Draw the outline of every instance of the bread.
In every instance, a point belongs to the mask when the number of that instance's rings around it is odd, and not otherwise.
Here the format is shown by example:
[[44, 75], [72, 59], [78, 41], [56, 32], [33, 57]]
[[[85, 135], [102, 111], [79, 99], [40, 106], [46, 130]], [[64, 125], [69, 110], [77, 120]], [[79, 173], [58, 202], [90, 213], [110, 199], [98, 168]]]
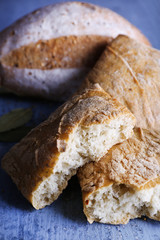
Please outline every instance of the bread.
[[0, 33], [0, 85], [13, 91], [19, 95], [40, 96], [48, 99], [63, 100], [67, 98], [80, 85], [81, 81], [86, 74], [92, 67], [102, 52], [108, 42], [109, 42], [119, 34], [124, 34], [136, 39], [141, 42], [150, 45], [149, 41], [141, 34], [139, 30], [122, 17], [108, 9], [98, 7], [91, 4], [78, 2], [66, 2], [41, 8], [17, 21]]
[[88, 75], [82, 87], [83, 88], [91, 83], [99, 83], [103, 89], [116, 98], [123, 104], [135, 115], [136, 119], [136, 126], [141, 128], [154, 130], [159, 131], [160, 129], [160, 60], [160, 51], [147, 46], [127, 37], [121, 35], [116, 38], [106, 49], [96, 64], [93, 69]]
[[97, 221], [102, 223], [119, 224], [126, 224], [131, 219], [145, 215], [153, 219], [160, 221], [160, 203], [159, 205], [160, 197], [160, 134], [146, 130], [135, 128], [133, 137], [123, 142], [112, 147], [104, 157], [97, 163], [90, 162], [78, 171], [83, 197], [84, 212], [89, 222]]
[[[125, 36], [118, 36], [106, 49], [93, 69], [89, 74], [83, 84], [82, 89], [96, 82], [100, 84], [111, 96], [115, 96], [123, 104], [136, 116], [136, 126], [142, 128], [136, 128], [133, 137], [120, 144], [113, 146], [105, 156], [97, 163], [90, 163], [81, 168], [79, 172], [79, 177], [83, 195], [83, 199], [84, 211], [89, 222], [97, 221], [105, 223], [118, 224], [122, 224], [127, 223], [130, 219], [139, 217], [145, 215], [156, 220], [160, 220], [160, 209], [159, 205], [160, 197], [160, 173], [159, 169], [160, 157], [160, 88], [160, 52], [154, 49], [141, 44]], [[144, 128], [149, 130], [141, 129]]]
[[7, 153], [2, 160], [2, 166], [11, 177], [16, 184], [18, 188], [22, 193], [32, 204], [37, 209], [42, 208], [51, 203], [56, 199], [67, 185], [68, 180], [74, 175], [79, 167], [90, 161], [98, 161], [108, 150], [113, 145], [126, 139], [131, 136], [133, 132], [132, 130], [135, 124], [135, 119], [128, 109], [120, 104], [117, 100], [112, 98], [99, 87], [96, 83], [93, 88], [84, 90], [81, 94], [73, 97], [59, 108], [44, 122], [34, 129]]

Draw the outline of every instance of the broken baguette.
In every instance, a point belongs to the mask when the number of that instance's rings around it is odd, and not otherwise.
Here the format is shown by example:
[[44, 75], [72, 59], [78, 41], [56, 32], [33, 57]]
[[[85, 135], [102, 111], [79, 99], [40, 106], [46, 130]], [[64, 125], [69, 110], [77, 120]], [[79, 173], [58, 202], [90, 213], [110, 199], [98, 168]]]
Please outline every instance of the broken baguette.
[[4, 157], [2, 161], [2, 166], [4, 169], [11, 177], [16, 184], [18, 188], [22, 193], [32, 204], [37, 209], [42, 208], [56, 200], [60, 194], [67, 185], [68, 181], [77, 171], [79, 167], [90, 161], [97, 161], [115, 144], [123, 141], [131, 136], [133, 132], [132, 130], [135, 124], [135, 119], [128, 109], [120, 104], [116, 99], [111, 98], [111, 96], [101, 89], [97, 83], [92, 88], [84, 90], [81, 94], [73, 97], [67, 102], [60, 107], [44, 122], [34, 129], [8, 152]]

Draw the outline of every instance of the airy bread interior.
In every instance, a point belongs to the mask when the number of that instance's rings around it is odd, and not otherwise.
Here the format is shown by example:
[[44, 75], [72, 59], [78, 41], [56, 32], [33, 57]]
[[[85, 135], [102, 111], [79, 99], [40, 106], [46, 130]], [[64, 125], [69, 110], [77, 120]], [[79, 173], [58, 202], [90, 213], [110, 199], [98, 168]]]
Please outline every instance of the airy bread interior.
[[139, 217], [146, 215], [150, 217], [155, 219], [160, 216], [160, 207], [159, 203], [160, 195], [160, 184], [158, 184], [154, 187], [147, 189], [140, 190], [136, 190], [124, 184], [114, 184], [107, 187], [100, 188], [92, 194], [89, 195], [86, 201], [84, 209], [86, 216], [89, 216], [88, 219], [89, 222], [97, 221], [102, 223], [119, 224], [126, 224], [131, 219]]
[[90, 161], [97, 161], [114, 145], [123, 141], [128, 138], [132, 135], [133, 120], [128, 114], [127, 118], [124, 114], [115, 119], [111, 120], [109, 124], [104, 123], [98, 124], [93, 124], [86, 127], [82, 126], [78, 126], [71, 134], [65, 151], [59, 154], [59, 158], [56, 164], [53, 169], [53, 173], [47, 178], [43, 180], [36, 190], [32, 194], [32, 203], [35, 208], [38, 209], [50, 204], [57, 198], [62, 191], [67, 185], [68, 180], [74, 175], [79, 167]]

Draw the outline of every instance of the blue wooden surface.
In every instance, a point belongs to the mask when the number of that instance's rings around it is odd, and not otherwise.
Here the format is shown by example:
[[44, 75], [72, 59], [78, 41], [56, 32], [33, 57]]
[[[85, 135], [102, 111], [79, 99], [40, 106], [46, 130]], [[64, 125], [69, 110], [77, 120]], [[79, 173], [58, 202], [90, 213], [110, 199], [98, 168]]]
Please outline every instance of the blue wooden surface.
[[[132, 220], [126, 225], [122, 225], [116, 226], [94, 223], [91, 225], [87, 222], [82, 210], [81, 194], [77, 179], [76, 177], [71, 179], [67, 188], [59, 198], [59, 199], [50, 206], [38, 211], [34, 210], [28, 202], [23, 197], [12, 182], [8, 175], [0, 169], [0, 240], [33, 240], [50, 240], [66, 240], [70, 239], [74, 240], [87, 240], [87, 239], [106, 240], [110, 239], [113, 240], [119, 239], [130, 240], [136, 239], [143, 240], [160, 240], [160, 223], [148, 219], [145, 221], [141, 219]], [[100, 1], [87, 1], [110, 8], [125, 17], [135, 25], [140, 28], [143, 33], [148, 37], [154, 47], [160, 49], [160, 0], [114, 0]], [[34, 111], [33, 119], [31, 121], [32, 125], [38, 123], [44, 120], [59, 104], [41, 100], [30, 100], [26, 98], [19, 98], [12, 96], [0, 96], [0, 115], [1, 115], [17, 107], [32, 107]], [[51, 0], [0, 0], [0, 31], [18, 18], [36, 8], [55, 2]], [[8, 151], [13, 144], [0, 143], [0, 159], [6, 151]]]

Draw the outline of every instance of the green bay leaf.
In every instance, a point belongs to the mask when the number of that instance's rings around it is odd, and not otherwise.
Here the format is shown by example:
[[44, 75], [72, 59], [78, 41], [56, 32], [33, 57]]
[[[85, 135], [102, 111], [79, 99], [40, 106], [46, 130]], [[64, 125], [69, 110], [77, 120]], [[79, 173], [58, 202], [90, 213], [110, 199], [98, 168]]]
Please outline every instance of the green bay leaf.
[[15, 142], [19, 141], [29, 133], [29, 131], [34, 127], [22, 126], [24, 127], [20, 127], [13, 130], [1, 133], [0, 134], [0, 142]]
[[23, 109], [25, 108], [17, 108], [4, 115], [0, 117], [0, 133], [2, 133], [19, 127], [22, 126], [30, 120], [32, 116], [32, 110], [29, 108]]

